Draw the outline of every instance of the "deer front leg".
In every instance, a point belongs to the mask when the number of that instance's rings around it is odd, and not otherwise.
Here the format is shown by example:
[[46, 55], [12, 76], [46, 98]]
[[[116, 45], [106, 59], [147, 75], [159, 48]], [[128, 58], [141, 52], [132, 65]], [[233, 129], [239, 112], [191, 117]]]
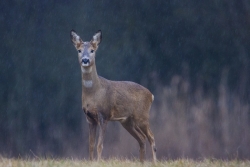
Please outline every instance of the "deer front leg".
[[97, 147], [97, 157], [98, 161], [101, 160], [101, 156], [103, 148], [103, 145], [104, 137], [107, 125], [107, 120], [104, 120], [103, 116], [102, 116], [100, 112], [98, 115], [98, 118], [100, 127], [99, 131], [99, 135]]
[[96, 132], [97, 124], [95, 123], [89, 123], [89, 159], [92, 160], [93, 160], [94, 156], [94, 150], [95, 144]]

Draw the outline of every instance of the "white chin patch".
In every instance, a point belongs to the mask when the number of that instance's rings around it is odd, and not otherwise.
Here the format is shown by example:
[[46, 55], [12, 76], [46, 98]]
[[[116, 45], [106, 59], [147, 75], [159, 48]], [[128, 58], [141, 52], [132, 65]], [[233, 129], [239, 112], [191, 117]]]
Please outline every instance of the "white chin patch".
[[80, 64], [84, 67], [88, 67], [89, 65], [89, 63], [84, 64], [86, 63], [84, 63]]
[[[83, 67], [85, 66], [81, 66], [81, 69], [82, 73], [91, 73], [92, 71], [92, 67], [86, 68]], [[86, 67], [87, 67], [87, 66], [86, 65]]]

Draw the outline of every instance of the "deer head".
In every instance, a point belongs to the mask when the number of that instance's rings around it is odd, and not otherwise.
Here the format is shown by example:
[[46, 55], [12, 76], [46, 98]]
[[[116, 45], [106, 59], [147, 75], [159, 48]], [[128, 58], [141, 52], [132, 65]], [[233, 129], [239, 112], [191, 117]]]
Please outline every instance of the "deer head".
[[92, 67], [95, 63], [95, 52], [96, 52], [101, 41], [102, 35], [101, 30], [100, 30], [95, 34], [90, 42], [84, 42], [77, 33], [73, 30], [71, 30], [71, 39], [75, 47], [78, 52], [78, 59], [83, 73], [84, 72], [90, 72], [92, 68]]

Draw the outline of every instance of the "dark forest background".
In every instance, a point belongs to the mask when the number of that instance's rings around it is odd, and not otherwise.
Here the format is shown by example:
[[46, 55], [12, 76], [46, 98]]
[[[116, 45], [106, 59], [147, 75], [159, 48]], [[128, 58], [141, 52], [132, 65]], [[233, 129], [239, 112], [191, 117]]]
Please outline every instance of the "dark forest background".
[[[80, 35], [87, 42], [97, 30], [101, 29], [103, 33], [103, 39], [98, 51], [96, 60], [98, 74], [110, 80], [130, 80], [141, 84], [150, 89], [156, 97], [150, 113], [150, 121], [152, 129], [155, 135], [159, 158], [207, 158], [250, 159], [250, 105], [250, 78], [249, 74], [250, 48], [250, 0], [217, 0], [203, 1], [197, 0], [187, 1], [183, 0], [159, 1], [148, 0], [140, 1], [129, 0], [123, 1], [100, 1], [38, 0], [28, 1], [16, 0], [0, 1], [0, 35], [1, 39], [0, 50], [0, 155], [10, 157], [60, 157], [88, 158], [88, 130], [87, 123], [81, 109], [81, 75], [77, 57], [77, 53], [70, 40], [70, 30], [74, 28]], [[139, 148], [137, 142], [117, 123], [109, 123], [105, 139], [103, 157], [125, 157], [132, 158], [138, 156]], [[147, 148], [147, 157], [151, 158], [150, 152]]]

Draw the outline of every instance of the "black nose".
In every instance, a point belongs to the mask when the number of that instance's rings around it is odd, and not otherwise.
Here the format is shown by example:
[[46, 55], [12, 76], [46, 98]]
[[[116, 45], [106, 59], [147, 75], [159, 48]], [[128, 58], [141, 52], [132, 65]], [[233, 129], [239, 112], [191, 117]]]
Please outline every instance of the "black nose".
[[89, 59], [85, 58], [83, 60], [82, 58], [82, 63], [86, 64], [89, 63]]

